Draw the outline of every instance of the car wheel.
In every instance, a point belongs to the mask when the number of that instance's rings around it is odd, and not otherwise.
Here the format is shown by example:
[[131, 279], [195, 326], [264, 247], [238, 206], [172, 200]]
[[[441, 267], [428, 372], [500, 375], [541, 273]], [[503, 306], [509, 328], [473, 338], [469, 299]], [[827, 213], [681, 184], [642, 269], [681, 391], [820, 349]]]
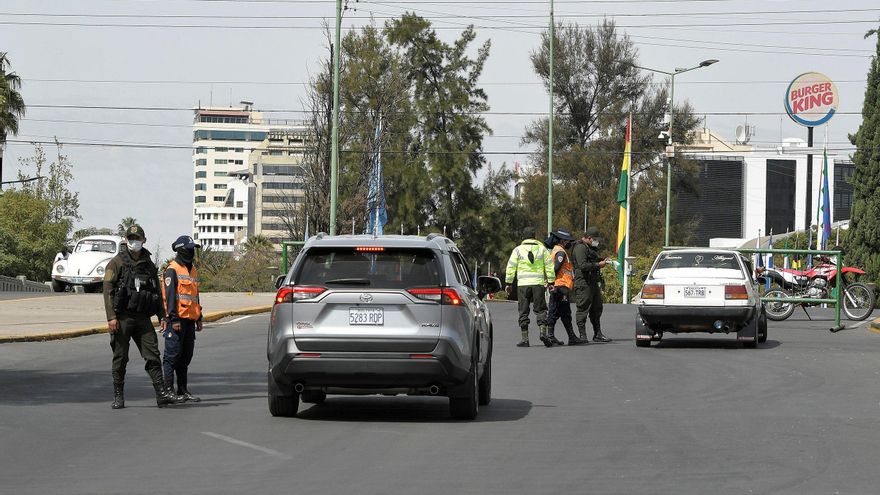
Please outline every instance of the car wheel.
[[303, 403], [322, 404], [326, 399], [326, 393], [322, 391], [305, 391], [300, 394], [300, 398]]
[[51, 285], [53, 293], [54, 292], [64, 292], [66, 288], [66, 284], [63, 282], [53, 279]]
[[471, 369], [466, 380], [465, 389], [463, 396], [450, 398], [450, 414], [453, 419], [466, 420], [472, 420], [477, 416], [479, 405], [479, 397], [478, 399], [479, 388], [477, 376], [476, 357], [476, 352], [474, 362], [472, 362]]
[[285, 396], [269, 395], [268, 397], [269, 411], [273, 417], [295, 417], [298, 411], [299, 403], [299, 394], [294, 393], [292, 396]]
[[482, 406], [488, 405], [491, 400], [491, 375], [492, 367], [491, 354], [490, 354], [484, 367], [483, 375], [480, 377], [478, 385], [478, 404]]
[[764, 343], [767, 341], [768, 333], [768, 328], [767, 317], [766, 313], [762, 308], [761, 315], [759, 318], [758, 325], [758, 336], [757, 343]]

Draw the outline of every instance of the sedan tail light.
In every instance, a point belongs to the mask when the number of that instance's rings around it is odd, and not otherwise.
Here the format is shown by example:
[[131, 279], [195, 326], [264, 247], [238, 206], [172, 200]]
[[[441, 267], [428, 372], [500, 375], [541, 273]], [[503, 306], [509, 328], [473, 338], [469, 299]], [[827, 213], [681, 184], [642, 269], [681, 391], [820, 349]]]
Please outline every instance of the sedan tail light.
[[326, 290], [325, 288], [313, 286], [286, 286], [280, 288], [277, 293], [275, 299], [275, 304], [288, 303], [315, 298]]
[[747, 291], [746, 286], [742, 285], [725, 285], [725, 300], [743, 300], [748, 299], [748, 295]]
[[438, 302], [443, 305], [461, 305], [462, 301], [460, 296], [455, 289], [449, 288], [433, 287], [431, 288], [413, 288], [408, 290], [409, 293], [420, 299], [434, 301]]
[[654, 284], [643, 285], [642, 292], [642, 299], [664, 299], [665, 295], [665, 289], [664, 285]]

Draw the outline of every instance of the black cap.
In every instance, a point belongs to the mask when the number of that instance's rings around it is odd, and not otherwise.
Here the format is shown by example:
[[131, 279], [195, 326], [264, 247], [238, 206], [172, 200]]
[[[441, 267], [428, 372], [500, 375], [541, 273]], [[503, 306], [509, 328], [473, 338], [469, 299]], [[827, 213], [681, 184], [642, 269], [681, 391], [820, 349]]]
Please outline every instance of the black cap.
[[127, 228], [125, 235], [126, 239], [134, 237], [141, 239], [146, 239], [144, 231], [140, 225], [134, 224]]
[[594, 226], [589, 226], [586, 230], [583, 235], [583, 237], [590, 237], [594, 239], [596, 239], [600, 238], [600, 233], [598, 228]]
[[557, 237], [557, 238], [562, 240], [569, 241], [573, 240], [573, 238], [570, 232], [562, 229], [558, 229], [554, 231], [551, 233]]
[[172, 245], [172, 250], [176, 252], [177, 251], [182, 248], [190, 249], [201, 248], [201, 245], [195, 242], [191, 236], [181, 235], [183, 236], [178, 237], [176, 241]]

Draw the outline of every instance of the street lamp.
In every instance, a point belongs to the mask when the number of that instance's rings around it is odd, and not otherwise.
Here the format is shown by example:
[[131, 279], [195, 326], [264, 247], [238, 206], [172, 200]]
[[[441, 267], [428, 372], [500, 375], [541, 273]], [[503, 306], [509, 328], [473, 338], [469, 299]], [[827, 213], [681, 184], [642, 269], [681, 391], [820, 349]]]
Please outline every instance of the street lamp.
[[668, 146], [672, 147], [671, 154], [667, 150], [667, 183], [666, 206], [665, 246], [669, 246], [670, 240], [670, 216], [671, 194], [671, 170], [672, 158], [674, 157], [673, 132], [674, 102], [674, 84], [676, 75], [713, 65], [720, 60], [715, 59], [708, 59], [701, 62], [696, 66], [688, 68], [675, 68], [672, 72], [656, 69], [644, 67], [632, 64], [637, 68], [670, 76], [669, 127], [665, 133], [661, 132], [660, 139], [666, 138]]

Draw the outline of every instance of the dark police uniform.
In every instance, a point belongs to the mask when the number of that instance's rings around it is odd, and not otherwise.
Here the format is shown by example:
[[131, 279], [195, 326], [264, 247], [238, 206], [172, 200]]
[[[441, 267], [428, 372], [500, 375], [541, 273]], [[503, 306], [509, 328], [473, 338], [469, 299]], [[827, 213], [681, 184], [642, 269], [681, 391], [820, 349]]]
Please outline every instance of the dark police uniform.
[[[145, 368], [154, 386], [157, 397], [157, 403], [160, 407], [174, 400], [163, 387], [161, 365], [156, 333], [150, 319], [154, 315], [161, 319], [163, 311], [157, 269], [151, 258], [151, 253], [143, 247], [135, 259], [131, 254], [128, 247], [124, 245], [116, 256], [106, 265], [103, 286], [104, 303], [107, 321], [118, 320], [118, 331], [110, 333], [110, 344], [113, 352], [112, 367], [112, 374], [114, 386], [114, 408], [124, 408], [123, 387], [129, 355], [130, 340], [134, 342], [145, 362]], [[143, 230], [138, 226], [132, 226], [129, 235], [144, 238]]]
[[165, 340], [163, 366], [165, 386], [173, 391], [175, 374], [177, 379], [177, 396], [186, 401], [199, 402], [199, 398], [191, 394], [188, 389], [188, 369], [193, 357], [196, 331], [200, 331], [202, 323], [202, 309], [200, 304], [198, 272], [191, 257], [187, 259], [183, 256], [187, 249], [194, 257], [194, 250], [199, 246], [190, 236], [181, 236], [171, 246], [178, 254], [165, 271], [163, 277], [162, 296], [165, 303], [167, 325], [164, 334]]
[[[574, 265], [575, 297], [577, 310], [576, 317], [576, 323], [581, 339], [587, 340], [586, 327], [586, 321], [589, 316], [594, 332], [594, 341], [601, 333], [601, 327], [600, 318], [603, 311], [603, 300], [601, 291], [602, 279], [598, 263], [603, 260], [599, 257], [597, 249], [585, 244], [582, 240], [578, 240], [572, 250], [572, 261]], [[592, 238], [598, 236], [597, 230]], [[590, 235], [591, 228], [586, 235]]]

